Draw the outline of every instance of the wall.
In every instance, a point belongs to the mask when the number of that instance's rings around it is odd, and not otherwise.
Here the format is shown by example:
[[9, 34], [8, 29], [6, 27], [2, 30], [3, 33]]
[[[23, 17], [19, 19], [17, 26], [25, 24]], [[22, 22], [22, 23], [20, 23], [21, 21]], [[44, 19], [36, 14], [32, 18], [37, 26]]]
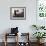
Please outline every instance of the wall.
[[[6, 30], [12, 27], [17, 27], [15, 26], [19, 27], [19, 32], [30, 32], [30, 36], [32, 36], [32, 32], [33, 32], [31, 28], [32, 23], [33, 24], [36, 24], [36, 0], [0, 0], [0, 34], [2, 34], [7, 31], [8, 32], [10, 32]], [[10, 7], [20, 7], [21, 6], [22, 7], [26, 7], [26, 20], [10, 20]]]

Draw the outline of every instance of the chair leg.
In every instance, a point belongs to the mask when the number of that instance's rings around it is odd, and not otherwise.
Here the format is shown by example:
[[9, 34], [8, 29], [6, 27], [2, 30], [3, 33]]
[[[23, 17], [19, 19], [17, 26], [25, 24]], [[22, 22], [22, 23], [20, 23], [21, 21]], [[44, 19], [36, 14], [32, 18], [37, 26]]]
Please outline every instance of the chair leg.
[[7, 46], [7, 42], [6, 41], [4, 42], [5, 46]]
[[5, 34], [5, 40], [4, 43], [5, 41], [5, 46], [7, 46], [7, 34]]

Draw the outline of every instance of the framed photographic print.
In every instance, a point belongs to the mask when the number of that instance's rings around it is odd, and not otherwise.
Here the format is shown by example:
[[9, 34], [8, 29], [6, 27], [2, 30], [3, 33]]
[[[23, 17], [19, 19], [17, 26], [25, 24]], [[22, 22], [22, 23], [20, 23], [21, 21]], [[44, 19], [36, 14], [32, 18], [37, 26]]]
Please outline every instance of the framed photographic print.
[[13, 20], [25, 20], [26, 18], [26, 8], [24, 7], [10, 7], [10, 19]]

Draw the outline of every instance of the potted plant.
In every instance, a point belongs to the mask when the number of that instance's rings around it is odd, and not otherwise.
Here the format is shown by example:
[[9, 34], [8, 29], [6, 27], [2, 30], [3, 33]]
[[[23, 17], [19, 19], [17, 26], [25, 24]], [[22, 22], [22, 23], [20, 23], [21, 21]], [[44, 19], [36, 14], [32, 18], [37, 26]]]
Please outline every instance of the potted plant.
[[42, 43], [40, 41], [42, 38], [46, 38], [43, 36], [46, 36], [46, 33], [44, 32], [36, 32], [33, 34], [37, 39], [38, 43]]
[[[33, 35], [36, 37], [38, 42], [40, 42], [40, 40], [42, 40], [43, 37], [45, 38], [44, 36], [46, 36], [46, 33], [45, 32], [40, 32], [39, 30], [44, 30], [45, 29], [45, 26], [32, 25], [33, 28], [35, 28], [37, 30], [37, 32], [34, 33]], [[38, 31], [39, 31], [39, 32]]]

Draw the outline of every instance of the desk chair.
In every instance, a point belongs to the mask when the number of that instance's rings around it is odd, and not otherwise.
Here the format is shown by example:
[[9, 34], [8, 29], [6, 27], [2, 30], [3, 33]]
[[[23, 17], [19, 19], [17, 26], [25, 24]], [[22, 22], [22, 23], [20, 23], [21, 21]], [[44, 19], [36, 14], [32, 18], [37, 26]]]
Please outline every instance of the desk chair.
[[8, 42], [7, 43], [7, 38], [10, 38], [12, 36], [17, 36], [16, 38], [17, 38], [16, 40], [15, 38], [16, 42], [16, 45], [14, 46], [18, 46], [18, 33], [18, 27], [14, 28], [11, 28], [11, 33], [5, 33], [5, 46], [7, 46]]

